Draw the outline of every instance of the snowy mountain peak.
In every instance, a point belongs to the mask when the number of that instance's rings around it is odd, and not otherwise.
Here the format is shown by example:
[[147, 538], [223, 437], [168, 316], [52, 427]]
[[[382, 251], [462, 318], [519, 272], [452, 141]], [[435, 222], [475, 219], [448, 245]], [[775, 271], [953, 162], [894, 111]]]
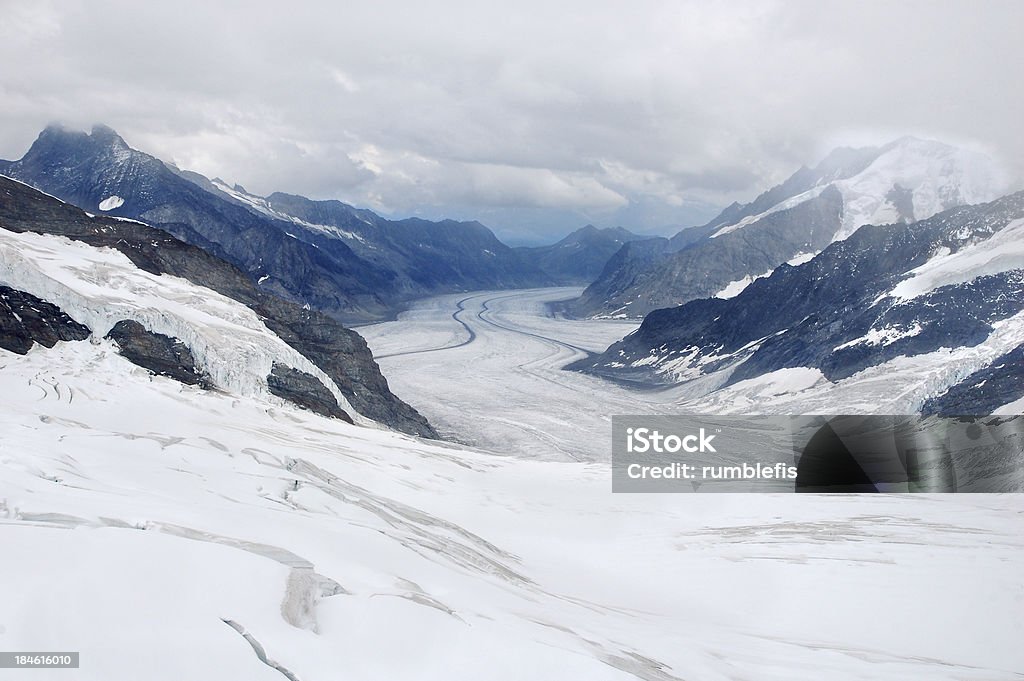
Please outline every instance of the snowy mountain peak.
[[1005, 175], [992, 159], [983, 154], [931, 140], [903, 137], [881, 148], [875, 159], [860, 173], [835, 183], [844, 198], [843, 224], [835, 239], [846, 238], [863, 224], [884, 224], [922, 220], [959, 205], [983, 203], [995, 199], [1007, 190]]
[[117, 132], [108, 126], [101, 124], [93, 125], [90, 132], [69, 127], [59, 123], [51, 123], [40, 134], [27, 155], [50, 153], [55, 150], [69, 147], [81, 150], [87, 150], [93, 153], [104, 149], [115, 151], [130, 152], [134, 151]]
[[722, 221], [711, 237], [717, 237], [759, 223], [766, 217], [815, 199], [830, 185], [839, 190], [843, 198], [842, 220], [833, 240], [843, 240], [864, 224], [883, 224], [915, 222], [956, 206], [990, 201], [1006, 193], [1008, 186], [1005, 174], [991, 158], [979, 152], [963, 149], [938, 141], [905, 136], [879, 147], [853, 148], [841, 147], [832, 151], [811, 171], [804, 166], [784, 183], [763, 194], [754, 202], [743, 207], [736, 219]]

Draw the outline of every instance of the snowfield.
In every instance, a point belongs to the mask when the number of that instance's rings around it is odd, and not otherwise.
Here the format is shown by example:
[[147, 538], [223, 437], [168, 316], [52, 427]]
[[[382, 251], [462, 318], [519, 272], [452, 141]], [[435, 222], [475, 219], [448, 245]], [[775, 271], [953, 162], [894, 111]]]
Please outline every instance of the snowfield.
[[0, 350], [0, 538], [0, 650], [81, 650], [80, 670], [33, 670], [33, 679], [253, 680], [560, 679], [669, 681], [675, 679], [1015, 679], [1024, 667], [1024, 586], [1024, 501], [1018, 496], [611, 495], [608, 470], [602, 465], [493, 456], [334, 421], [260, 398], [200, 391], [150, 374], [121, 358], [107, 340], [35, 348], [24, 358]]
[[998, 231], [989, 239], [969, 245], [955, 253], [942, 252], [937, 254], [923, 265], [907, 273], [909, 277], [900, 282], [888, 295], [901, 301], [909, 300], [928, 293], [943, 286], [969, 282], [981, 276], [1000, 273], [1016, 269], [1024, 269], [1024, 220], [1014, 220]]

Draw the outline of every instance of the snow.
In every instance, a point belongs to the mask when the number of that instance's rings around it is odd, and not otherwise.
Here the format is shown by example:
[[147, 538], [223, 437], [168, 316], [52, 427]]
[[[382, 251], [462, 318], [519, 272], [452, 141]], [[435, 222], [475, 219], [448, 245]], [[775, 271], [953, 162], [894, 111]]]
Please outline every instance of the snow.
[[[605, 466], [497, 457], [334, 421], [262, 399], [199, 391], [137, 369], [105, 342], [36, 347], [23, 358], [0, 351], [0, 539], [0, 603], [4, 603], [0, 649], [82, 650], [82, 670], [32, 673], [40, 679], [281, 679], [281, 674], [260, 661], [245, 632], [270, 659], [303, 681], [330, 681], [343, 676], [373, 681], [421, 678], [519, 680], [526, 678], [606, 681], [739, 678], [929, 680], [1011, 678], [1024, 664], [1019, 598], [1023, 503], [1018, 495], [742, 495], [612, 495]], [[491, 318], [523, 331], [556, 325], [508, 308]], [[485, 358], [502, 337], [496, 332], [466, 347]], [[567, 333], [578, 340], [602, 335], [569, 323]], [[535, 359], [553, 346], [539, 342], [528, 347]]]
[[[458, 434], [459, 439], [481, 449], [498, 452], [515, 451], [519, 456], [561, 460], [606, 461], [610, 453], [606, 438], [612, 414], [723, 413], [757, 414], [916, 413], [927, 398], [940, 394], [1024, 341], [1024, 312], [996, 324], [990, 336], [977, 346], [941, 349], [912, 357], [898, 357], [835, 382], [826, 381], [815, 368], [793, 367], [724, 387], [734, 367], [768, 338], [757, 339], [731, 355], [700, 354], [700, 348], [690, 347], [669, 355], [664, 348], [630, 362], [631, 366], [650, 366], [679, 384], [655, 390], [635, 390], [560, 368], [589, 351], [598, 351], [637, 327], [619, 322], [557, 319], [545, 315], [544, 302], [569, 297], [571, 289], [545, 289], [533, 291], [481, 293], [430, 299], [397, 321], [359, 328], [377, 356], [391, 387], [443, 431]], [[919, 331], [913, 326], [877, 329], [852, 342], [888, 343]], [[451, 314], [459, 300], [465, 308], [456, 315], [476, 333], [472, 341]], [[732, 361], [729, 367], [704, 375], [701, 369], [722, 359]]]
[[[420, 411], [439, 430], [479, 449], [500, 453], [514, 451], [520, 456], [549, 460], [607, 460], [609, 453], [602, 434], [610, 432], [610, 413], [657, 413], [658, 405], [638, 403], [634, 392], [589, 376], [561, 371], [560, 367], [591, 352], [603, 351], [608, 345], [639, 327], [636, 322], [558, 319], [547, 315], [546, 303], [578, 297], [580, 287], [518, 291], [496, 291], [449, 295], [421, 301], [395, 321], [360, 327], [393, 391]], [[615, 405], [614, 411], [592, 409], [594, 404]]]
[[267, 216], [280, 219], [281, 216], [270, 208], [269, 204], [264, 198], [249, 194], [238, 190], [217, 179], [213, 179], [212, 184], [215, 188], [234, 199]]
[[359, 418], [335, 384], [325, 373], [270, 331], [254, 312], [245, 306], [212, 290], [197, 286], [186, 280], [168, 275], [156, 276], [138, 269], [120, 251], [96, 248], [62, 237], [0, 230], [0, 278], [17, 288], [56, 305], [75, 320], [86, 325], [98, 339], [104, 337], [119, 320], [133, 319], [151, 331], [179, 338], [190, 348], [200, 369], [205, 370], [218, 387], [243, 396], [269, 396], [266, 380], [276, 362], [316, 376], [334, 394], [342, 408]]
[[834, 347], [832, 351], [836, 351], [862, 344], [884, 346], [889, 345], [901, 339], [915, 336], [921, 333], [923, 329], [917, 322], [905, 328], [893, 326], [887, 326], [881, 329], [871, 328], [865, 335]]
[[[108, 219], [111, 219], [119, 221], [145, 225], [149, 227], [149, 223], [148, 223], [133, 219], [119, 216], [104, 216]], [[93, 215], [89, 217], [94, 217]]]
[[[755, 280], [768, 277], [774, 272], [773, 268], [760, 274], [754, 275], [746, 275], [739, 279], [730, 282], [712, 296], [713, 298], [726, 299], [734, 298], [749, 286]], [[809, 261], [815, 257], [818, 253], [799, 253], [786, 263], [792, 266], [797, 266]], [[616, 314], [632, 303], [627, 303], [627, 305], [612, 312], [607, 315], [598, 316], [594, 319], [608, 319], [625, 318], [626, 314]]]
[[900, 301], [910, 300], [945, 286], [970, 282], [978, 277], [1018, 269], [1024, 269], [1024, 218], [1011, 222], [989, 238], [969, 245], [954, 253], [950, 253], [948, 249], [942, 250], [924, 264], [907, 273], [909, 277], [901, 281], [888, 295]]
[[836, 236], [836, 240], [844, 239], [865, 224], [887, 224], [898, 221], [898, 213], [886, 196], [894, 185], [913, 190], [913, 220], [923, 220], [956, 205], [973, 204], [994, 200], [1005, 191], [1006, 183], [999, 170], [988, 157], [980, 153], [953, 147], [933, 141], [905, 138], [881, 155], [867, 168], [856, 176], [836, 183], [844, 198], [843, 226]]
[[713, 296], [714, 298], [727, 299], [732, 298], [738, 295], [755, 280], [770, 276], [773, 270], [770, 270], [761, 274], [753, 276], [747, 275], [740, 279], [731, 282]]
[[[368, 243], [363, 237], [353, 232], [332, 226], [308, 222], [299, 218], [280, 212], [276, 212], [279, 218], [285, 219], [313, 230], [344, 239], [357, 241], [364, 244]], [[359, 218], [364, 222], [370, 223], [364, 219]]]
[[104, 199], [99, 203], [98, 207], [100, 211], [110, 211], [122, 206], [125, 202], [123, 198], [117, 195], [113, 195]]
[[[745, 380], [735, 384], [730, 388], [736, 392], [745, 392], [749, 396], [757, 395], [759, 399], [777, 398], [782, 395], [797, 393], [828, 383], [821, 371], [815, 368], [796, 367], [782, 369], [767, 373], [755, 378]], [[752, 400], [752, 404], [757, 401]]]
[[1024, 414], [1024, 397], [1022, 397], [1005, 405], [993, 411], [993, 414], [1000, 415], [1017, 415]]
[[812, 260], [819, 252], [801, 252], [786, 262], [791, 266], [796, 267]]

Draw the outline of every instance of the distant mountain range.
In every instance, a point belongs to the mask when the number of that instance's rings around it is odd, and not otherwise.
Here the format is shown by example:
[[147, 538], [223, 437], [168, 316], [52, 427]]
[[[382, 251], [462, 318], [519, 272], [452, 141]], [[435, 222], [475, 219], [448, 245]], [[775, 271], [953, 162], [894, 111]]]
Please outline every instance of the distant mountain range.
[[651, 239], [655, 237], [637, 235], [622, 227], [599, 229], [590, 224], [570, 234], [560, 241], [552, 245], [539, 247], [521, 247], [514, 249], [527, 260], [534, 264], [559, 285], [588, 284], [598, 277], [610, 258], [621, 249], [624, 244]]
[[671, 307], [701, 298], [734, 296], [756, 278], [765, 276], [781, 264], [804, 262], [835, 241], [845, 239], [863, 224], [907, 223], [927, 218], [941, 211], [961, 205], [990, 201], [1003, 194], [1006, 188], [997, 167], [986, 156], [935, 142], [906, 137], [880, 147], [835, 150], [814, 168], [803, 167], [783, 183], [767, 191], [748, 204], [733, 204], [706, 225], [681, 231], [674, 238], [628, 243], [609, 260], [604, 270], [568, 310], [576, 316], [642, 317], [654, 309]]
[[638, 238], [624, 230], [581, 229], [555, 246], [537, 249], [510, 249], [480, 222], [430, 221], [419, 219], [392, 220], [338, 201], [316, 201], [279, 192], [263, 198], [221, 181], [177, 168], [129, 146], [112, 128], [97, 126], [89, 133], [52, 126], [46, 128], [20, 161], [0, 161], [0, 172], [93, 213], [139, 220], [158, 227], [239, 267], [263, 290], [322, 311], [344, 322], [362, 322], [386, 318], [412, 298], [454, 291], [534, 287], [565, 283], [586, 283], [599, 272], [606, 259], [626, 241]]

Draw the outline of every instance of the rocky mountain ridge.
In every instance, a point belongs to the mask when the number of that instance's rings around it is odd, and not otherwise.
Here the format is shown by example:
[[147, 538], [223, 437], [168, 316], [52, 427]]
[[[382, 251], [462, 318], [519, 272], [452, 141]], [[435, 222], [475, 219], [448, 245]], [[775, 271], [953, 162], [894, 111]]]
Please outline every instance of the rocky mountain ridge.
[[[9, 178], [0, 176], [0, 281], [13, 291], [4, 299], [45, 312], [39, 323], [30, 326], [9, 301], [2, 324], [26, 352], [34, 341], [49, 345], [58, 340], [82, 339], [82, 327], [98, 338], [113, 330], [114, 339], [136, 351], [124, 353], [155, 373], [174, 374], [159, 368], [170, 364], [219, 388], [254, 394], [269, 394], [268, 378], [277, 364], [309, 375], [322, 385], [313, 401], [320, 401], [324, 390], [334, 394], [339, 407], [404, 432], [427, 437], [437, 437], [431, 426], [413, 409], [393, 395], [362, 338], [328, 316], [258, 289], [243, 272], [197, 247], [182, 242], [166, 232], [132, 220], [94, 216]], [[71, 329], [47, 335], [47, 329]], [[117, 326], [124, 319], [135, 323]], [[179, 343], [187, 353], [176, 350]]]

